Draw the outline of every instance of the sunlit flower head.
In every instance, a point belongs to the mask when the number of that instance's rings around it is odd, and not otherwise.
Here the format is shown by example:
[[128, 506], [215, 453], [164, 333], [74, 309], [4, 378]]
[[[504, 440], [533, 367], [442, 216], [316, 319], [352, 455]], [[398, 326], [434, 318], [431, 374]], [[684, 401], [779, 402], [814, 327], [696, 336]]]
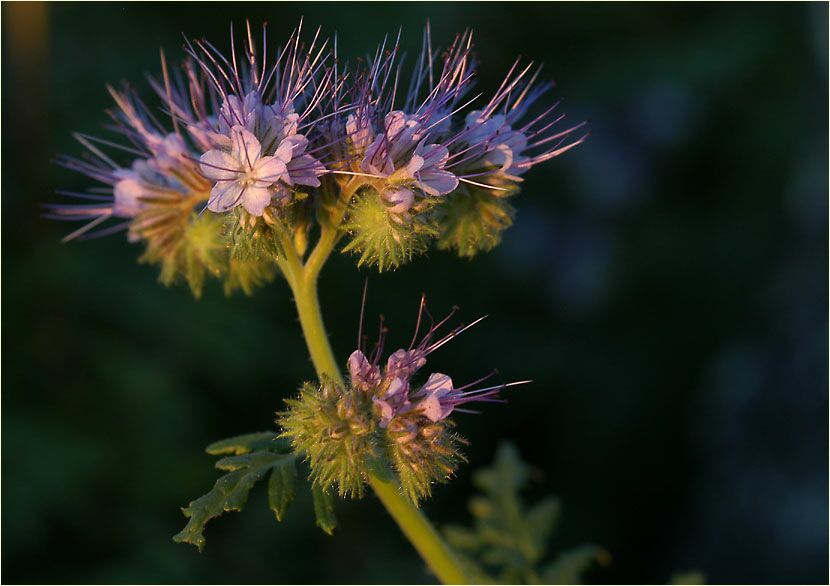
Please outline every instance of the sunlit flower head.
[[[440, 336], [437, 335], [455, 315], [455, 309], [447, 316], [436, 323], [429, 313], [423, 297], [418, 314], [414, 336], [409, 347], [399, 349], [391, 353], [383, 366], [380, 361], [384, 350], [386, 331], [382, 323], [376, 345], [368, 354], [362, 349], [355, 350], [350, 356], [347, 363], [352, 387], [370, 394], [379, 418], [380, 428], [386, 428], [397, 416], [418, 422], [419, 418], [433, 422], [444, 420], [454, 411], [472, 412], [460, 406], [474, 402], [500, 402], [499, 393], [506, 388], [528, 383], [524, 381], [481, 387], [481, 383], [495, 375], [495, 371], [480, 379], [460, 387], [455, 387], [451, 378], [443, 373], [432, 373], [422, 385], [413, 384], [413, 378], [427, 363], [428, 356], [461, 334], [482, 321], [482, 317], [466, 325], [461, 325]], [[419, 340], [420, 331], [425, 321], [431, 322]]]
[[536, 108], [553, 86], [539, 81], [540, 69], [515, 63], [490, 99], [472, 91], [477, 71], [471, 31], [458, 35], [445, 51], [434, 49], [428, 24], [418, 56], [408, 73], [401, 57], [400, 36], [385, 38], [373, 55], [351, 67], [341, 62], [336, 41], [330, 43], [319, 31], [305, 36], [301, 22], [281, 47], [270, 46], [264, 25], [260, 39], [249, 24], [240, 42], [231, 27], [229, 50], [223, 52], [206, 39], [187, 41], [181, 67], [170, 67], [162, 54], [161, 77], [149, 79], [161, 107], [146, 105], [131, 86], [110, 90], [118, 108], [112, 113], [114, 138], [76, 135], [86, 151], [81, 157], [63, 157], [60, 162], [99, 183], [85, 192], [59, 192], [77, 201], [46, 205], [48, 217], [86, 222], [64, 239], [87, 238], [126, 229], [130, 240], [146, 244], [143, 260], [161, 265], [165, 284], [183, 276], [199, 294], [205, 276], [223, 277], [228, 288], [231, 273], [269, 274], [289, 239], [298, 238], [299, 255], [306, 253], [302, 243], [315, 225], [329, 224], [348, 240], [342, 250], [358, 254], [358, 264], [371, 264], [382, 270], [395, 268], [428, 249], [431, 242], [467, 257], [494, 247], [515, 213], [508, 201], [530, 168], [565, 152], [585, 140], [584, 123], [565, 125], [556, 103]]
[[452, 415], [456, 413], [478, 413], [470, 408], [471, 403], [504, 403], [500, 393], [509, 388], [529, 383], [521, 381], [490, 385], [484, 383], [496, 375], [496, 371], [462, 386], [456, 386], [448, 375], [437, 372], [421, 377], [431, 354], [482, 321], [484, 317], [448, 330], [447, 325], [455, 315], [456, 309], [437, 322], [432, 318], [422, 297], [413, 337], [408, 347], [398, 349], [383, 360], [387, 330], [381, 318], [377, 342], [369, 351], [362, 333], [363, 310], [358, 334], [359, 346], [347, 360], [348, 380], [343, 386], [325, 377], [318, 386], [306, 384], [298, 397], [287, 401], [288, 410], [278, 415], [284, 438], [288, 438], [297, 450], [306, 454], [310, 464], [312, 480], [325, 489], [335, 486], [342, 495], [361, 496], [367, 477], [367, 462], [382, 462], [395, 470], [406, 493], [415, 502], [428, 495], [434, 483], [447, 481], [463, 458], [459, 448], [466, 441], [453, 431]]

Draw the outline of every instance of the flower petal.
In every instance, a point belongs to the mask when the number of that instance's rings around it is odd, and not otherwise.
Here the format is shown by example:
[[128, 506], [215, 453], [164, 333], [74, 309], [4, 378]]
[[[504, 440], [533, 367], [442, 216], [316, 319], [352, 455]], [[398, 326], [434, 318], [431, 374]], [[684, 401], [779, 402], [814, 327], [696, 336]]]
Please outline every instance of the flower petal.
[[433, 395], [440, 398], [452, 392], [453, 390], [453, 382], [450, 376], [440, 373], [432, 373], [423, 387], [423, 390], [429, 395]]
[[388, 402], [373, 396], [373, 402], [380, 412], [380, 422], [379, 424], [381, 428], [386, 428], [389, 424], [394, 416], [395, 412], [392, 406]]
[[419, 186], [427, 195], [434, 196], [445, 195], [453, 191], [457, 188], [459, 181], [455, 175], [446, 171], [436, 171], [432, 172], [417, 173], [416, 177]]
[[252, 185], [245, 189], [241, 199], [243, 207], [253, 216], [261, 216], [264, 212], [271, 202], [271, 192], [266, 188]]
[[211, 190], [211, 194], [208, 203], [208, 209], [214, 212], [220, 213], [229, 211], [239, 204], [242, 187], [238, 181], [218, 181]]
[[146, 195], [146, 190], [142, 184], [137, 178], [132, 177], [128, 177], [117, 182], [114, 189], [113, 215], [126, 218], [133, 217], [142, 209], [142, 203], [139, 198]]
[[355, 350], [350, 356], [348, 360], [348, 365], [352, 386], [362, 390], [367, 391], [376, 386], [380, 383], [380, 375], [377, 367], [371, 364], [363, 353], [359, 350]]
[[288, 165], [288, 173], [292, 184], [296, 184], [317, 187], [321, 184], [318, 177], [325, 174], [326, 170], [323, 164], [311, 155], [302, 155], [293, 159]]
[[443, 405], [437, 396], [430, 395], [417, 403], [415, 409], [419, 411], [432, 422], [436, 422], [445, 418], [451, 413], [453, 408], [451, 404], [447, 405]]
[[253, 167], [260, 157], [261, 153], [261, 144], [254, 134], [241, 126], [235, 126], [232, 130], [232, 149], [231, 156], [242, 164], [249, 168]]
[[219, 150], [211, 150], [200, 156], [200, 168], [203, 175], [207, 178], [216, 181], [225, 181], [234, 180], [238, 178], [240, 174], [238, 162], [226, 152]]
[[276, 157], [271, 156], [261, 157], [255, 165], [252, 175], [256, 181], [256, 187], [265, 187], [278, 181], [287, 173], [287, 168], [285, 162]]

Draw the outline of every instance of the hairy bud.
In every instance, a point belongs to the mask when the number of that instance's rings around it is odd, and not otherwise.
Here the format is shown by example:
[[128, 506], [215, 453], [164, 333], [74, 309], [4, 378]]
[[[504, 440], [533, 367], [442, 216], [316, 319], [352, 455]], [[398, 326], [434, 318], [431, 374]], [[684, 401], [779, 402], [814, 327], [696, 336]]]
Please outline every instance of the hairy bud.
[[462, 257], [471, 258], [480, 252], [489, 252], [501, 242], [501, 233], [512, 225], [515, 209], [506, 199], [512, 192], [500, 192], [472, 186], [465, 186], [460, 188], [435, 210], [436, 223], [439, 227], [438, 248], [442, 250], [452, 250]]
[[379, 448], [374, 432], [376, 427], [371, 417], [367, 417], [366, 413], [371, 411], [371, 403], [368, 397], [356, 390], [342, 387], [330, 380], [324, 380], [321, 385], [305, 384], [297, 398], [286, 401], [289, 410], [278, 414], [278, 421], [283, 429], [282, 436], [288, 438], [298, 453], [304, 453], [310, 464], [312, 481], [324, 490], [335, 486], [341, 496], [362, 497], [367, 475], [367, 460], [377, 456]]
[[[386, 430], [390, 438], [389, 447], [389, 455], [393, 466], [400, 480], [402, 488], [414, 503], [431, 495], [431, 487], [436, 482], [443, 483], [449, 480], [460, 462], [465, 460], [459, 449], [464, 439], [450, 431], [453, 425], [449, 420], [426, 425], [420, 420], [420, 428], [413, 425], [414, 419], [403, 416], [392, 421]], [[417, 430], [403, 437], [399, 432], [393, 431], [393, 427]]]
[[390, 201], [380, 196], [375, 189], [366, 189], [356, 197], [349, 210], [349, 215], [344, 227], [351, 235], [352, 239], [343, 250], [358, 255], [358, 266], [375, 266], [381, 272], [399, 267], [427, 250], [430, 241], [437, 233], [425, 214], [412, 214], [403, 210], [411, 205], [401, 190], [393, 190]]

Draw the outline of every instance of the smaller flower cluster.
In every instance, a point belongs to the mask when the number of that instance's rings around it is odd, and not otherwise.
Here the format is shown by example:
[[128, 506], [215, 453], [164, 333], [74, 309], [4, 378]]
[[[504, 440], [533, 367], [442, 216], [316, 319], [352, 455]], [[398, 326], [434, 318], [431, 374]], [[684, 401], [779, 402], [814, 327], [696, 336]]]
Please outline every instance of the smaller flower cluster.
[[498, 395], [505, 388], [530, 382], [522, 381], [481, 388], [477, 386], [496, 373], [457, 388], [448, 374], [432, 373], [423, 384], [417, 384], [413, 379], [425, 366], [429, 355], [483, 319], [456, 328], [437, 338], [436, 333], [454, 316], [454, 311], [440, 322], [431, 324], [424, 336], [416, 343], [422, 320], [427, 311], [423, 298], [413, 340], [409, 348], [395, 350], [381, 366], [385, 333], [382, 326], [377, 346], [368, 355], [361, 349], [355, 350], [348, 359], [349, 381], [343, 386], [326, 379], [318, 386], [305, 384], [298, 398], [287, 401], [288, 410], [278, 416], [284, 436], [291, 440], [296, 450], [305, 453], [310, 463], [313, 481], [325, 489], [336, 486], [342, 496], [361, 496], [370, 465], [380, 463], [395, 470], [407, 495], [415, 502], [430, 495], [432, 484], [448, 480], [464, 457], [458, 449], [465, 440], [452, 431], [453, 424], [449, 417], [454, 412], [476, 413], [465, 406], [473, 402], [504, 402]]

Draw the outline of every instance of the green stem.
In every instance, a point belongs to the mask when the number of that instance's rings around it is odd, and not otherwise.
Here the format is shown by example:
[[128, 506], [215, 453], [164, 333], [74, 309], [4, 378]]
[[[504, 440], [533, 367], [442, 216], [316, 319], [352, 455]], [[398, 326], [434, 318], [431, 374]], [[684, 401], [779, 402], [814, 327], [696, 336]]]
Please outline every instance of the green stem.
[[296, 276], [292, 285], [292, 290], [303, 334], [315, 369], [319, 377], [326, 376], [343, 385], [343, 380], [324, 328], [318, 294], [317, 277], [303, 268], [302, 274]]
[[470, 584], [469, 579], [461, 568], [455, 555], [422, 512], [412, 504], [410, 500], [401, 494], [400, 487], [395, 479], [382, 474], [372, 473], [369, 480], [372, 487], [385, 508], [397, 523], [404, 534], [442, 583], [447, 584]]
[[[319, 377], [325, 375], [343, 385], [343, 380], [325, 331], [318, 296], [318, 278], [319, 272], [335, 245], [338, 237], [336, 228], [323, 228], [318, 242], [305, 265], [299, 266], [293, 262], [281, 265], [293, 292], [302, 329], [313, 364]], [[424, 515], [409, 499], [402, 495], [397, 480], [389, 473], [378, 471], [370, 474], [370, 483], [381, 502], [409, 540], [441, 582], [445, 584], [468, 584], [469, 580], [460, 566], [453, 552]]]

